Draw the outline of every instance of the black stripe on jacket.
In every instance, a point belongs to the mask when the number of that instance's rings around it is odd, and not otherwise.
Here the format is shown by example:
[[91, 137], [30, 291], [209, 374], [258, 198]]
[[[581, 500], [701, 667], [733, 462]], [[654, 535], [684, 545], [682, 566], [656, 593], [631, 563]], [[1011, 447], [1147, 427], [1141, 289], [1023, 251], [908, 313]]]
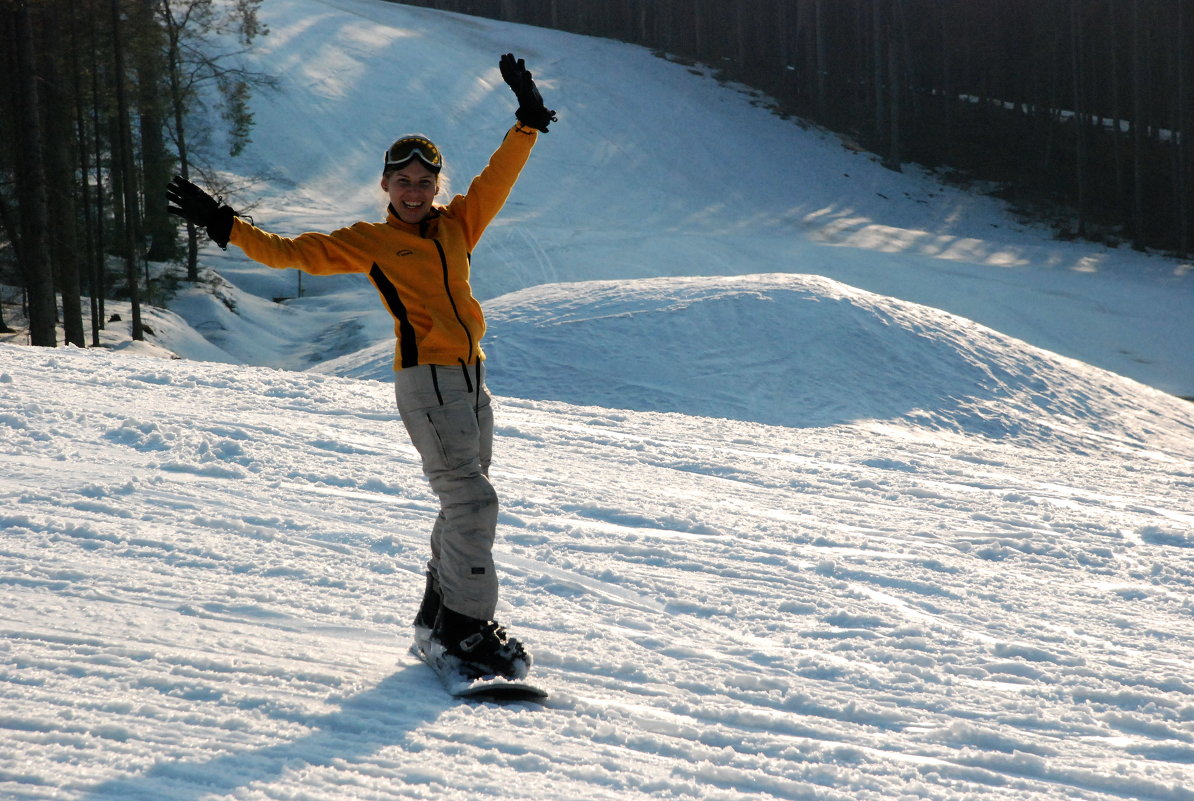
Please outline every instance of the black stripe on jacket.
[[382, 297], [387, 307], [397, 322], [399, 331], [400, 363], [403, 369], [418, 365], [418, 347], [414, 329], [409, 320], [408, 312], [396, 288], [376, 263], [372, 267], [369, 275]]

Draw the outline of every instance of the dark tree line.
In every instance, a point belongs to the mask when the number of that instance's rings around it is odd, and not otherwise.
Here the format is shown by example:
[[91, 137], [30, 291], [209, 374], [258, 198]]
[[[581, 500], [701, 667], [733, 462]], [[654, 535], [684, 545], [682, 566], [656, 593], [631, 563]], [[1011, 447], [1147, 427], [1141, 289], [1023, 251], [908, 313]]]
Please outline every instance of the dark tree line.
[[848, 134], [883, 157], [889, 168], [911, 161], [957, 169], [977, 178], [1001, 182], [1013, 199], [1067, 211], [1064, 229], [1073, 236], [1126, 238], [1135, 245], [1191, 254], [1194, 207], [1194, 157], [1189, 142], [1194, 114], [1194, 0], [649, 0], [407, 0], [408, 4], [438, 8], [623, 40], [717, 67], [725, 77], [761, 89], [778, 100], [784, 110]]
[[[186, 259], [188, 280], [197, 280], [197, 231], [190, 228], [180, 242], [179, 225], [166, 211], [164, 188], [174, 173], [206, 172], [208, 136], [197, 136], [187, 125], [213, 101], [228, 124], [219, 142], [234, 155], [247, 143], [253, 119], [246, 104], [250, 89], [270, 80], [237, 67], [235, 56], [265, 31], [257, 20], [258, 0], [0, 0], [0, 166], [0, 283], [21, 288], [32, 344], [54, 346], [60, 322], [67, 342], [86, 346], [85, 316], [90, 319], [92, 345], [98, 345], [106, 297], [131, 300], [133, 338], [142, 340], [141, 301], [155, 287], [147, 263]], [[5, 327], [0, 304], [0, 330]]]

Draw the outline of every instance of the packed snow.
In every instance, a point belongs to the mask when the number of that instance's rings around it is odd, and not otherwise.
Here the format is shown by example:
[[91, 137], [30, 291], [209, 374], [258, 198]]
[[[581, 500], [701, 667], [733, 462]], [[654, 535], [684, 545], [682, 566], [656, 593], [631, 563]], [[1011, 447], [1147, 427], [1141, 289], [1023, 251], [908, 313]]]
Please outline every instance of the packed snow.
[[260, 177], [257, 223], [281, 233], [327, 228], [380, 214], [375, 160], [398, 132], [421, 129], [445, 147], [459, 189], [492, 149], [511, 112], [495, 59], [510, 49], [526, 58], [561, 121], [540, 141], [523, 181], [472, 261], [491, 327], [486, 343], [498, 425], [492, 476], [503, 502], [496, 555], [503, 579], [499, 618], [533, 650], [546, 704], [456, 702], [407, 650], [436, 506], [393, 403], [389, 322], [363, 279], [305, 279], [252, 265], [235, 251], [204, 250], [207, 285], [182, 292], [172, 310], [147, 310], [152, 342], [129, 344], [111, 324], [108, 349], [0, 347], [0, 799], [16, 801], [371, 801], [375, 799], [787, 799], [829, 801], [1194, 800], [1194, 406], [1174, 394], [1194, 395], [1192, 275], [1173, 259], [1055, 241], [988, 200], [911, 171], [897, 176], [824, 134], [776, 117], [746, 92], [626, 45], [365, 0], [270, 0], [258, 67], [283, 76], [283, 92], [256, 99], [257, 127], [247, 160], [226, 169]]

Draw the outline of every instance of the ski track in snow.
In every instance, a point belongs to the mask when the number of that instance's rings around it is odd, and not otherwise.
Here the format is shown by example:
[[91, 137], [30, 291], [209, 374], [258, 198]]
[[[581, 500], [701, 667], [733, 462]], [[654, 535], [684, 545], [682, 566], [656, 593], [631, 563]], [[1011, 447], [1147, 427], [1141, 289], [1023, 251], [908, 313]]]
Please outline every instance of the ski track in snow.
[[1194, 686], [1190, 679], [1194, 464], [1187, 458], [1086, 455], [975, 438], [922, 436], [863, 424], [800, 430], [749, 423], [501, 398], [494, 477], [504, 501], [499, 551], [504, 597], [500, 614], [535, 650], [538, 677], [555, 693], [546, 706], [452, 703], [406, 649], [434, 506], [384, 383], [80, 351], [44, 352], [0, 348], [0, 443], [9, 469], [1, 480], [0, 622], [0, 797], [15, 799], [543, 798], [1194, 799]]

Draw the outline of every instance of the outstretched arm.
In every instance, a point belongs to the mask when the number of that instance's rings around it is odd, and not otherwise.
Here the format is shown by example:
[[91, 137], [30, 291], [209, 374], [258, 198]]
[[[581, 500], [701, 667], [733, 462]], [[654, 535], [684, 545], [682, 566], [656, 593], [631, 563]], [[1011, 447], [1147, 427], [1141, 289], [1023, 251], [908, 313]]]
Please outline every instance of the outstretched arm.
[[253, 260], [274, 268], [297, 268], [309, 273], [321, 275], [343, 273], [364, 272], [369, 256], [348, 241], [351, 229], [343, 229], [332, 234], [306, 233], [294, 238], [281, 237], [258, 229], [237, 215], [232, 208], [217, 201], [201, 188], [176, 175], [167, 188], [168, 211], [194, 224], [205, 228], [212, 239], [224, 250], [232, 239]]

